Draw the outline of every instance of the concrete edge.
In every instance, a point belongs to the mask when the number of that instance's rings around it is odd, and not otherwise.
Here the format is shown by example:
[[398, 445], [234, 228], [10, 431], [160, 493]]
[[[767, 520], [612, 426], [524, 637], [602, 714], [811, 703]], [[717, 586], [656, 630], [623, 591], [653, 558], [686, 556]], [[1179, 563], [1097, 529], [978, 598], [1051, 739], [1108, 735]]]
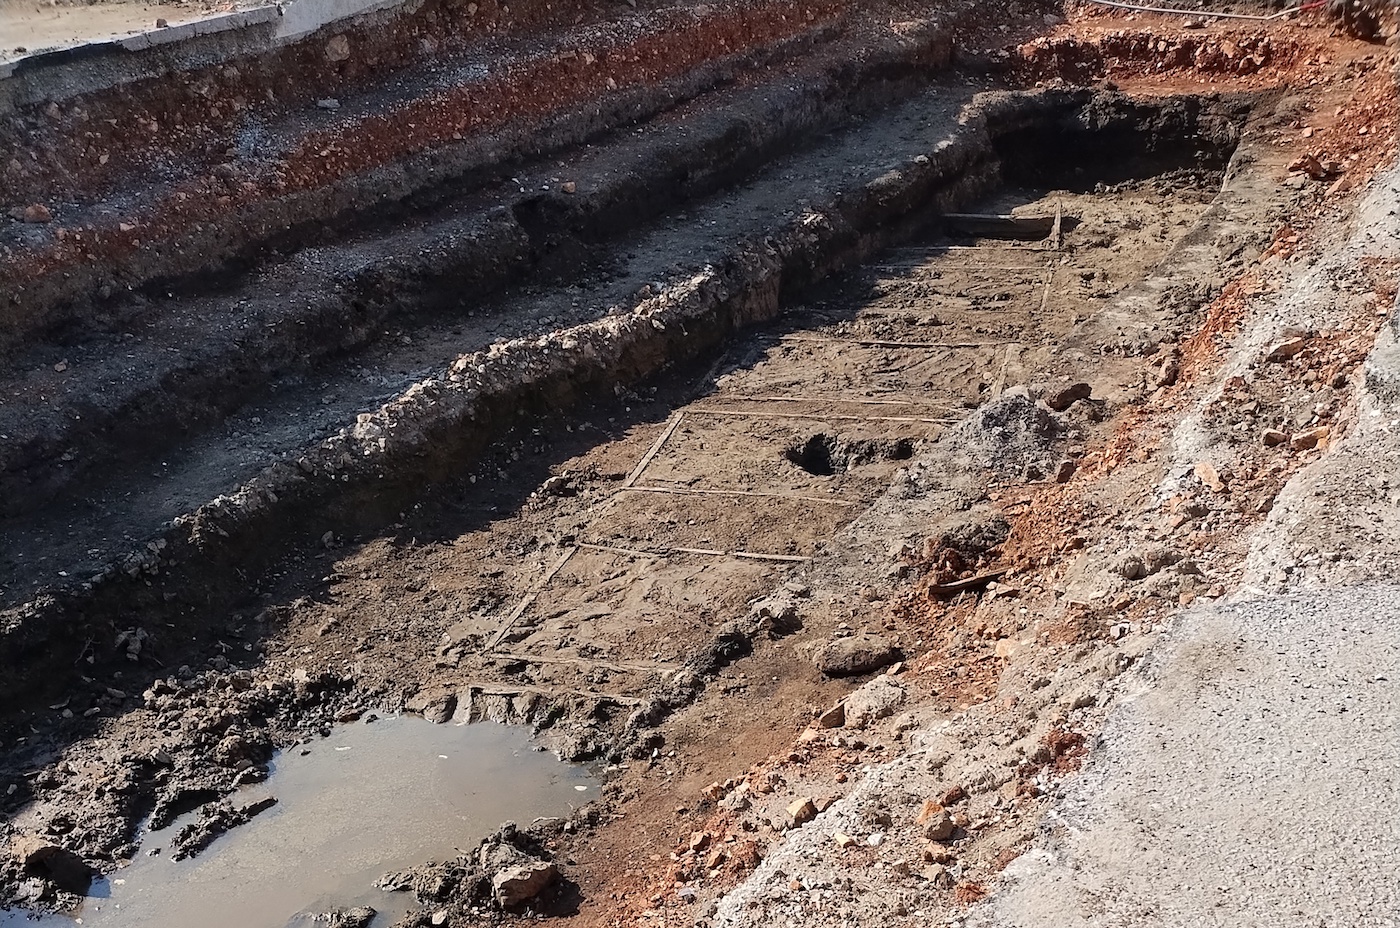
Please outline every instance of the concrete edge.
[[287, 46], [332, 25], [399, 8], [415, 10], [422, 0], [293, 0], [239, 12], [222, 14], [162, 28], [153, 28], [132, 35], [98, 40], [37, 53], [0, 64], [0, 114], [28, 105], [62, 101], [82, 94], [102, 91], [175, 71], [221, 63]]

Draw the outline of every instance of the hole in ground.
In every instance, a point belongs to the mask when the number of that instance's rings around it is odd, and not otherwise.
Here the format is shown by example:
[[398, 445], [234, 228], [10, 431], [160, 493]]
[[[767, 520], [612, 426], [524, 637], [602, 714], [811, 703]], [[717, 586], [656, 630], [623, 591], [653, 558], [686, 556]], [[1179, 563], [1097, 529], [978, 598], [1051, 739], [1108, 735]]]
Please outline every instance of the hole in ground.
[[908, 460], [913, 456], [915, 445], [914, 439], [846, 440], [819, 432], [805, 441], [788, 449], [785, 453], [785, 458], [805, 471], [816, 476], [832, 476], [860, 466], [880, 461]]

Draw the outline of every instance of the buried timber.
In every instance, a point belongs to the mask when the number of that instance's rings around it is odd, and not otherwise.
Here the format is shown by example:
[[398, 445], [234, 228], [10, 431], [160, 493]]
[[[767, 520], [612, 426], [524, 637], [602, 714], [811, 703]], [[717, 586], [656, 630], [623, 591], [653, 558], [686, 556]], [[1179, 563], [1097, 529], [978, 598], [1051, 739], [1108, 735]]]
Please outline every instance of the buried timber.
[[[77, 587], [49, 587], [14, 610], [3, 647], [8, 666], [31, 669], [6, 695], [54, 669], [42, 706], [31, 696], [4, 744], [29, 771], [9, 802], [30, 802], [25, 825], [104, 871], [136, 854], [135, 822], [199, 782], [211, 802], [230, 793], [240, 768], [228, 762], [230, 737], [265, 746], [261, 756], [349, 713], [464, 704], [468, 715], [531, 723], [567, 759], [608, 758], [619, 776], [607, 803], [643, 790], [624, 767], [677, 776], [676, 744], [703, 752], [742, 738], [742, 765], [791, 739], [792, 708], [830, 700], [834, 677], [876, 671], [927, 643], [891, 618], [867, 629], [861, 617], [910, 578], [865, 514], [946, 474], [970, 511], [980, 497], [978, 468], [1015, 481], [1065, 480], [1114, 407], [1128, 401], [1148, 353], [1164, 363], [1212, 291], [1209, 274], [1174, 289], [1161, 282], [1163, 261], [1214, 261], [1181, 250], [1218, 234], [1210, 210], [1249, 108], [1243, 103], [1189, 98], [1147, 104], [1112, 95], [1077, 92], [995, 96], [919, 133], [897, 161], [873, 160], [862, 177], [791, 220], [709, 256], [704, 268], [657, 279], [634, 304], [578, 325], [461, 356], [401, 396], [163, 529], [139, 555]], [[976, 579], [1006, 535], [993, 525], [970, 525], [943, 582]], [[1247, 210], [1231, 230], [1233, 254], [1259, 249], [1257, 215]], [[689, 207], [686, 224], [718, 222], [727, 204], [709, 200]], [[89, 641], [83, 653], [42, 664], [58, 636]], [[4, 889], [20, 899], [26, 877], [11, 868]], [[721, 871], [745, 852], [722, 855], [706, 854]], [[1079, 390], [1089, 364], [1104, 386]], [[173, 771], [148, 760], [158, 750], [176, 759]], [[843, 594], [819, 593], [844, 570]], [[656, 229], [651, 252], [665, 253], [665, 229]], [[722, 725], [743, 704], [742, 723]]]

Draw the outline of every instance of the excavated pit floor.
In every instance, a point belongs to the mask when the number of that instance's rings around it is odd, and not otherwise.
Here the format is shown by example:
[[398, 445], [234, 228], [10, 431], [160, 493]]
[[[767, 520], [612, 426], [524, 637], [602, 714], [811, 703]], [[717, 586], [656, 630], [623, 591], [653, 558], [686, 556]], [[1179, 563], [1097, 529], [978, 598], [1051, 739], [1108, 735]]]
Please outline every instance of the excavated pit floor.
[[[516, 431], [494, 453], [404, 513], [390, 530], [361, 541], [327, 537], [325, 550], [266, 579], [243, 649], [256, 655], [329, 652], [372, 668], [372, 674], [452, 682], [485, 694], [583, 700], [592, 705], [592, 724], [556, 742], [562, 754], [578, 759], [607, 753], [615, 725], [684, 670], [725, 622], [785, 582], [801, 583], [814, 558], [892, 484], [906, 460], [973, 410], [1015, 385], [1067, 383], [1086, 364], [1099, 366], [1104, 383], [1130, 381], [1141, 361], [1092, 353], [1074, 341], [1078, 330], [1144, 278], [1206, 210], [1222, 178], [1219, 171], [1143, 169], [1145, 175], [1109, 185], [1071, 176], [1060, 183], [1010, 188], [970, 205], [968, 211], [1071, 219], [1056, 239], [980, 238], [934, 224], [903, 246], [809, 291], [768, 329], [739, 338], [705, 371], [680, 370], [640, 393], [619, 390], [616, 404]], [[275, 433], [278, 415], [304, 426], [313, 420], [300, 402], [312, 392], [322, 405], [353, 412], [448, 343], [462, 348], [461, 323], [394, 340], [376, 349], [388, 379], [368, 366], [343, 367], [314, 391], [302, 390], [294, 408], [249, 408], [206, 448], [229, 441], [246, 448], [240, 428]], [[811, 673], [724, 682], [724, 694], [759, 702], [742, 732], [746, 753], [761, 752], [791, 738], [780, 706], [813, 702], [826, 691]], [[80, 502], [91, 509], [26, 540], [25, 552], [72, 551], [76, 538], [92, 539], [88, 555], [101, 557], [102, 520], [90, 514], [117, 506], [124, 514], [109, 523], [121, 535], [137, 511], [157, 521], [169, 507], [133, 494], [129, 499]], [[761, 177], [758, 205], [785, 200], [800, 209], [791, 185], [832, 172], [846, 151], [866, 143], [860, 133]], [[761, 220], [753, 193], [729, 194], [668, 220], [691, 227], [695, 243], [721, 218], [729, 236], [748, 230], [736, 210]], [[935, 131], [913, 106], [893, 124], [869, 129], [912, 150], [929, 147]], [[556, 325], [560, 293], [525, 294], [492, 316]], [[629, 261], [651, 249], [641, 278], [635, 270], [608, 287], [608, 297], [633, 289], [664, 256], [660, 245], [629, 243]], [[520, 774], [516, 764], [478, 772], [487, 792], [506, 791]], [[1103, 405], [1123, 398], [1104, 395], [1079, 408], [1089, 429]], [[325, 885], [337, 906], [362, 899], [347, 884]], [[431, 841], [404, 849], [418, 863], [444, 849]], [[276, 814], [295, 815], [306, 805], [287, 789]], [[143, 859], [120, 878], [134, 884], [156, 865]], [[225, 841], [240, 847], [266, 826], [257, 823]], [[152, 877], [194, 879], [204, 865]], [[558, 785], [541, 766], [542, 798]], [[195, 499], [222, 483], [192, 484]], [[155, 492], [173, 492], [152, 469]], [[194, 900], [146, 897], [153, 906]]]

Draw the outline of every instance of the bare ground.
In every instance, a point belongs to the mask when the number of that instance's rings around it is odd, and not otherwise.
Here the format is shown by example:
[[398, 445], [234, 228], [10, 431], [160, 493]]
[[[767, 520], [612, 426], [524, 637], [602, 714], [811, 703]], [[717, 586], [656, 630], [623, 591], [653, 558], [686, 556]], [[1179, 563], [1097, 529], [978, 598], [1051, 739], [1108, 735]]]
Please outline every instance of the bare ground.
[[[1043, 853], [1029, 855], [1002, 901], [997, 874], [1030, 846], [1063, 846], [1058, 817], [1141, 746], [1095, 756], [1098, 734], [1165, 629], [1176, 628], [1159, 666], [1199, 637], [1175, 610], [1249, 588], [1371, 579], [1383, 568], [1386, 478], [1346, 459], [1384, 441], [1389, 357], [1375, 339], [1396, 294], [1381, 191], [1355, 195], [1395, 146], [1389, 51], [1334, 35], [1325, 21], [1181, 31], [1172, 21], [1019, 10], [1028, 45], [904, 9], [812, 35], [818, 53], [802, 61], [764, 53], [729, 85], [580, 148], [544, 156], [433, 212], [301, 244], [209, 286], [195, 281], [95, 314], [57, 271], [37, 313], [70, 313], [66, 336], [17, 336], [7, 429], [43, 435], [12, 459], [6, 529], [6, 835], [41, 834], [106, 870], [131, 854], [135, 822], [217, 797], [291, 741], [368, 709], [530, 722], [562, 756], [607, 764], [606, 795], [551, 845], [582, 903], [546, 910], [588, 925], [961, 920], [1011, 924]], [[510, 211], [492, 294], [401, 310], [400, 288], [435, 294], [464, 272], [442, 262], [395, 268], [385, 316], [287, 376], [297, 298], [354, 267], [457, 238], [502, 203]], [[1069, 217], [1055, 236], [1032, 242], [985, 236], [938, 215], [947, 211]], [[274, 284], [248, 322], [274, 334], [207, 345], [202, 332]], [[8, 897], [51, 906], [68, 898], [14, 860], [1, 872]], [[16, 227], [11, 272], [26, 275], [67, 246], [46, 226], [46, 241]], [[483, 916], [478, 896], [443, 881], [424, 909], [466, 924]], [[791, 129], [747, 129], [742, 151], [704, 180], [688, 172], [735, 144], [733, 126], [786, 111]], [[911, 65], [955, 35], [963, 67], [922, 85]], [[1115, 91], [972, 95], [1039, 82], [1112, 82]], [[887, 43], [878, 67], [823, 70], [875, 35]], [[629, 207], [628, 182], [651, 176], [690, 188]], [[1375, 508], [1379, 534], [1360, 540], [1348, 517]], [[111, 257], [122, 274], [157, 274], [159, 263]], [[826, 79], [819, 95], [787, 89], [792, 74]], [[1338, 507], [1305, 505], [1335, 484], [1348, 494]], [[116, 188], [100, 183], [82, 194], [92, 210]], [[1312, 152], [1322, 181], [1289, 166]], [[512, 416], [480, 403], [499, 388]], [[58, 458], [72, 473], [35, 481]], [[35, 195], [63, 181], [34, 174]]]

